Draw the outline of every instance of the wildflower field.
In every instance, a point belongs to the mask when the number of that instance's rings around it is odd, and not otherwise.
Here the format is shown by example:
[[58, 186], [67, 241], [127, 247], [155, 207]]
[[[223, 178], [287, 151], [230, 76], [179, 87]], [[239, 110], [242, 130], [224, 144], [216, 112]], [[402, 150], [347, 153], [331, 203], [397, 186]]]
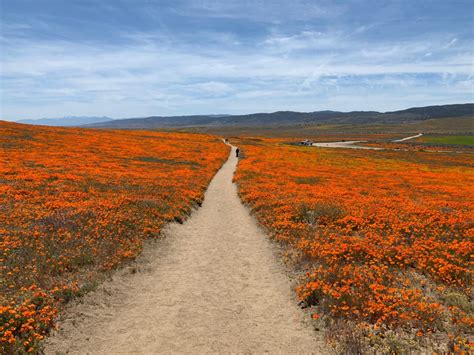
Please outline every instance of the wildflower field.
[[466, 153], [458, 154], [409, 151], [374, 151], [347, 149], [331, 149], [293, 146], [279, 139], [240, 139], [231, 141], [241, 148], [242, 155], [235, 177], [242, 200], [250, 206], [258, 219], [270, 232], [274, 238], [286, 246], [294, 267], [300, 271], [301, 278], [296, 292], [303, 305], [308, 307], [316, 324], [329, 329], [328, 340], [338, 346], [340, 350], [352, 352], [361, 351], [405, 352], [416, 349], [434, 349], [440, 351], [472, 351], [471, 343], [473, 325], [472, 276], [474, 184], [474, 155]]
[[386, 150], [392, 150], [413, 151], [433, 153], [438, 153], [442, 152], [449, 153], [465, 153], [470, 154], [474, 153], [474, 146], [468, 145], [451, 145], [443, 143], [432, 143], [418, 139], [404, 142], [392, 142], [380, 140], [377, 140], [359, 143], [362, 146], [372, 147], [376, 148], [380, 148]]
[[54, 324], [55, 318], [63, 303], [91, 288], [99, 275], [137, 257], [145, 240], [158, 237], [163, 224], [169, 221], [182, 221], [194, 205], [200, 204], [209, 181], [227, 157], [229, 151], [218, 138], [204, 135], [142, 131], [109, 131], [31, 126], [0, 122], [0, 348], [0, 353], [11, 353], [27, 351], [38, 351], [40, 342]]

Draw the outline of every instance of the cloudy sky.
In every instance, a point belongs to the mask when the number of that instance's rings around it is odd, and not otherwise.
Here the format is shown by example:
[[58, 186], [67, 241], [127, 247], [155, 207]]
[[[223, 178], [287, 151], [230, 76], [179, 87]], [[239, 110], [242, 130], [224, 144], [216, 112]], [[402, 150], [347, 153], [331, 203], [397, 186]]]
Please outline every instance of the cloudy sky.
[[160, 0], [0, 0], [0, 62], [0, 119], [10, 120], [71, 115], [108, 116], [116, 118], [161, 115], [268, 112], [280, 110], [314, 111], [319, 110], [392, 110], [435, 104], [473, 102], [474, 71], [473, 54], [474, 32], [474, 2], [469, 0]]

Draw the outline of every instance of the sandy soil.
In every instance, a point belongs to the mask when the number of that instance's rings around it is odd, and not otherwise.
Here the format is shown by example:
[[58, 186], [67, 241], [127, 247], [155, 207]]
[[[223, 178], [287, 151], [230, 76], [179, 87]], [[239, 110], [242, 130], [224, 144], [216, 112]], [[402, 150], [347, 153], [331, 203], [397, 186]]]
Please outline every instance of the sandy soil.
[[[359, 143], [364, 143], [368, 141], [363, 140], [361, 141], [345, 141], [331, 142], [313, 143], [312, 146], [330, 148], [344, 148], [355, 149], [376, 150], [389, 150], [391, 149], [366, 146], [356, 145]], [[417, 138], [423, 135], [422, 133], [416, 135], [395, 140], [391, 142], [401, 142]], [[399, 148], [395, 150], [400, 150]]]
[[228, 161], [216, 175], [208, 188], [203, 205], [182, 225], [172, 224], [164, 231], [166, 238], [148, 246], [139, 260], [116, 274], [96, 291], [90, 293], [79, 304], [71, 305], [60, 323], [60, 330], [47, 340], [45, 353], [67, 352], [74, 353], [230, 353], [326, 353], [320, 333], [315, 332], [307, 322], [307, 317], [297, 306], [289, 280], [277, 258], [277, 251], [240, 201], [232, 177], [237, 164], [233, 149]]
[[393, 142], [401, 142], [414, 139], [422, 136], [424, 134], [420, 133], [419, 134], [412, 136], [406, 137], [401, 139], [393, 140]]
[[330, 148], [341, 148], [356, 149], [377, 150], [383, 150], [383, 148], [372, 147], [366, 146], [360, 146], [356, 144], [359, 143], [364, 143], [368, 141], [340, 141], [338, 142], [329, 142], [317, 143], [313, 143], [312, 146]]

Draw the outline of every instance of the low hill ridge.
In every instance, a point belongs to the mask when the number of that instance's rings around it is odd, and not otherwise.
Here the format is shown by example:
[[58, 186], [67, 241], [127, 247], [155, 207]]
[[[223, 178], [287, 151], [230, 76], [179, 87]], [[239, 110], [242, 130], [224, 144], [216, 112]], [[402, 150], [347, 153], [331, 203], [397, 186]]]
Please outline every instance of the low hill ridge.
[[384, 113], [375, 111], [358, 111], [344, 112], [325, 110], [326, 111], [304, 112], [280, 111], [269, 113], [257, 113], [242, 115], [200, 115], [178, 116], [154, 116], [139, 118], [122, 119], [85, 125], [86, 127], [109, 128], [147, 129], [173, 127], [238, 126], [276, 126], [299, 125], [332, 124], [359, 124], [382, 123], [400, 123], [424, 120], [434, 118], [451, 117], [474, 116], [474, 102], [465, 104], [460, 104], [418, 107]]

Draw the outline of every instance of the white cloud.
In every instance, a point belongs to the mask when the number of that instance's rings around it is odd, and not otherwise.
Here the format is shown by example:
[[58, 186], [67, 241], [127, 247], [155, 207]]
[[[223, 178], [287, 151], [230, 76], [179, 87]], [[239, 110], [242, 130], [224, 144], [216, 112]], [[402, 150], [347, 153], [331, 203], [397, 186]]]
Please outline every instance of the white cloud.
[[[339, 31], [327, 33], [306, 30], [290, 34], [272, 32], [265, 40], [251, 50], [240, 47], [238, 41], [227, 48], [224, 44], [237, 40], [231, 35], [215, 34], [209, 45], [203, 47], [154, 33], [127, 33], [125, 44], [116, 45], [91, 42], [49, 41], [4, 38], [2, 42], [3, 54], [1, 71], [3, 118], [21, 118], [68, 115], [106, 115], [120, 117], [159, 114], [230, 112], [244, 112], [283, 109], [309, 110], [324, 109], [360, 109], [355, 100], [340, 100], [331, 96], [359, 98], [372, 103], [371, 109], [394, 109], [392, 101], [406, 107], [406, 95], [420, 93], [442, 95], [448, 99], [465, 101], [470, 94], [473, 73], [472, 56], [468, 46], [455, 38], [425, 42], [416, 40], [396, 43], [356, 43], [351, 36]], [[418, 79], [423, 75], [442, 77], [427, 87], [425, 81]], [[383, 92], [400, 98], [381, 102], [378, 98]], [[404, 93], [395, 91], [403, 87]]]
[[186, 87], [190, 88], [198, 93], [202, 93], [211, 95], [216, 96], [220, 96], [226, 94], [227, 94], [233, 91], [231, 85], [228, 84], [223, 82], [209, 81], [210, 82], [205, 82], [194, 84], [189, 85]]
[[182, 14], [190, 14], [211, 17], [237, 19], [243, 19], [271, 23], [280, 23], [283, 21], [290, 21], [294, 20], [301, 21], [324, 18], [332, 18], [342, 14], [346, 9], [344, 6], [338, 5], [331, 1], [283, 0], [193, 0], [186, 3], [186, 7], [176, 8], [176, 11]]
[[263, 44], [269, 48], [277, 51], [286, 52], [309, 49], [318, 50], [338, 50], [348, 45], [342, 42], [340, 33], [327, 33], [312, 31], [303, 31], [301, 32], [290, 36], [280, 35], [275, 35], [268, 38], [263, 41]]

